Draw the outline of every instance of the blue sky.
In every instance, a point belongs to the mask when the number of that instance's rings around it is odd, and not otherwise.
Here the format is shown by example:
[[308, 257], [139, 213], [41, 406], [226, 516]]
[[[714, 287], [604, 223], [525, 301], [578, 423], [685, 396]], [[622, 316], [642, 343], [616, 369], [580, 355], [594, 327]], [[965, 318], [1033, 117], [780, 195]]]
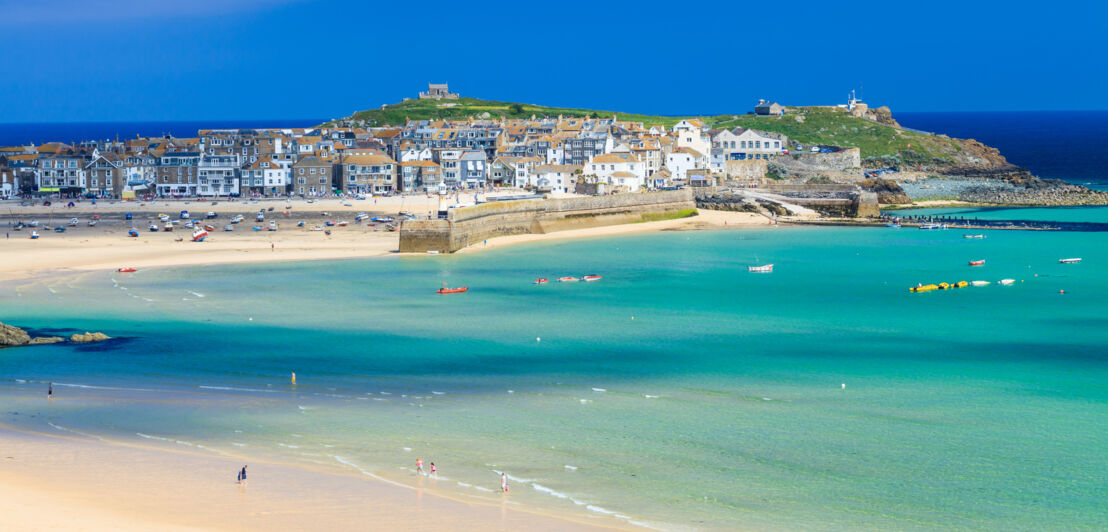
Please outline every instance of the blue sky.
[[463, 95], [502, 100], [660, 114], [709, 114], [747, 111], [759, 97], [791, 104], [841, 104], [849, 90], [861, 86], [870, 105], [889, 105], [894, 111], [1103, 109], [1108, 75], [1108, 7], [1098, 3], [1061, 1], [1030, 4], [1015, 2], [701, 2], [687, 4], [640, 2], [348, 2], [300, 0], [61, 0], [37, 2], [0, 0], [0, 122], [332, 118], [413, 96], [430, 81], [446, 81]]

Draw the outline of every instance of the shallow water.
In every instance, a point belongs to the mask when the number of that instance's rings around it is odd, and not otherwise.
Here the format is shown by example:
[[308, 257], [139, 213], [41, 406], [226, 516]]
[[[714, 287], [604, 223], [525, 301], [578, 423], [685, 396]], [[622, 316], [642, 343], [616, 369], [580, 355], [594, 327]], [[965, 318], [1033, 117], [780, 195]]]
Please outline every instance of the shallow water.
[[[152, 270], [131, 274], [93, 273], [70, 279], [7, 285], [0, 307], [6, 324], [104, 331], [120, 339], [83, 347], [66, 344], [5, 351], [0, 359], [2, 421], [43, 430], [68, 430], [115, 440], [352, 468], [402, 484], [415, 485], [414, 461], [420, 457], [439, 466], [439, 487], [475, 497], [492, 497], [501, 469], [511, 474], [513, 501], [573, 513], [616, 513], [624, 520], [664, 529], [1041, 529], [1104, 529], [1108, 524], [1101, 502], [1108, 496], [1108, 386], [1108, 324], [1102, 305], [1108, 293], [1108, 243], [1104, 234], [989, 231], [986, 240], [964, 240], [960, 232], [803, 227], [711, 232], [676, 232], [524, 245], [475, 254]], [[920, 294], [906, 292], [918, 282], [993, 280], [989, 286]], [[603, 273], [598, 283], [532, 285], [532, 278]], [[443, 282], [471, 287], [467, 294], [442, 296], [432, 293]], [[773, 274], [748, 274], [747, 264], [775, 263]], [[46, 382], [55, 381], [57, 399], [48, 405], [42, 399]], [[1060, 265], [1057, 258], [1083, 256], [1081, 265]], [[966, 261], [983, 258], [987, 266], [969, 269]], [[1010, 288], [994, 284], [1000, 278], [1018, 279]]]

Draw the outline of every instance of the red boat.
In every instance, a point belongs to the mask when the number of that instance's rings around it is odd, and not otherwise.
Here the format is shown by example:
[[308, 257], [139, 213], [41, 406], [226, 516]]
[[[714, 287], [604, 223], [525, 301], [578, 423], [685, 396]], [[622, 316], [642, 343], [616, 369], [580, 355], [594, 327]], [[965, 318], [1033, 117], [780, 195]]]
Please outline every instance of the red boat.
[[568, 277], [561, 277], [557, 279], [560, 282], [577, 282], [581, 279], [574, 277], [570, 277], [566, 276]]
[[589, 275], [582, 277], [582, 280], [587, 282], [596, 281], [597, 281], [603, 278], [599, 275]]
[[126, 267], [128, 268], [120, 268], [116, 271], [123, 273], [127, 273], [136, 272], [136, 268], [130, 267]]
[[975, 261], [969, 261], [969, 266], [980, 266], [984, 265], [986, 261], [984, 260], [977, 260]]
[[539, 278], [534, 281], [534, 284], [544, 284], [548, 282], [549, 280], [545, 278]]
[[464, 287], [452, 288], [442, 287], [437, 290], [437, 294], [445, 294], [462, 293], [468, 291], [468, 287]]

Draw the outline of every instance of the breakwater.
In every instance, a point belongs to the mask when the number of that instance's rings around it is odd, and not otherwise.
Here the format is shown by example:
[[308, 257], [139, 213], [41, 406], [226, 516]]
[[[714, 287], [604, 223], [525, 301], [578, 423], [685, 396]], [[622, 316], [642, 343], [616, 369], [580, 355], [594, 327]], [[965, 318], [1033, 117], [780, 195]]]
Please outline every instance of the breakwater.
[[400, 224], [399, 252], [453, 252], [488, 238], [520, 234], [542, 234], [568, 230], [639, 222], [676, 215], [697, 208], [690, 190], [671, 191], [557, 199], [534, 199], [492, 202], [479, 205], [448, 210], [446, 218], [430, 220], [406, 220]]

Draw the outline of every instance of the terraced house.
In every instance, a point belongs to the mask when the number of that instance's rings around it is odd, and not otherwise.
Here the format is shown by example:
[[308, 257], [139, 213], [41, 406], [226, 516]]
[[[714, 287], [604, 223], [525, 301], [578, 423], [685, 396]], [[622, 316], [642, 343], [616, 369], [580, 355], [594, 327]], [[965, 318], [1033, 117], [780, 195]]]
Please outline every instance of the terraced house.
[[314, 155], [310, 155], [302, 158], [291, 166], [292, 193], [301, 196], [319, 196], [331, 193], [333, 164]]
[[163, 153], [159, 160], [157, 175], [156, 191], [159, 196], [197, 196], [198, 171], [200, 156], [200, 151], [171, 151]]
[[343, 192], [358, 194], [387, 194], [396, 189], [397, 162], [383, 154], [368, 154], [366, 155], [347, 155], [342, 158], [341, 163], [337, 165], [338, 173], [336, 177]]

